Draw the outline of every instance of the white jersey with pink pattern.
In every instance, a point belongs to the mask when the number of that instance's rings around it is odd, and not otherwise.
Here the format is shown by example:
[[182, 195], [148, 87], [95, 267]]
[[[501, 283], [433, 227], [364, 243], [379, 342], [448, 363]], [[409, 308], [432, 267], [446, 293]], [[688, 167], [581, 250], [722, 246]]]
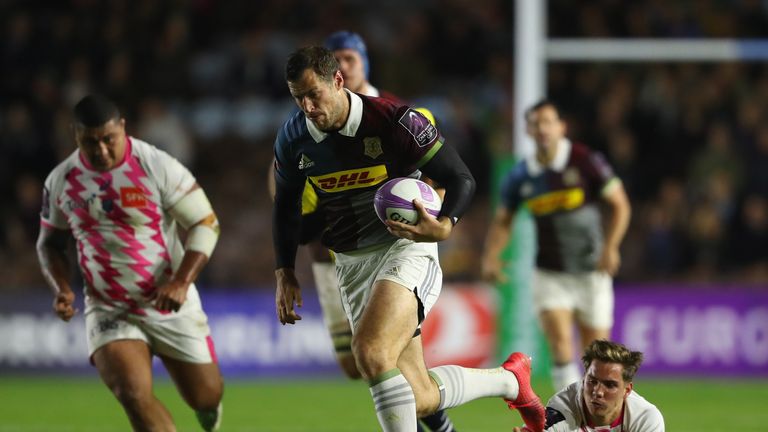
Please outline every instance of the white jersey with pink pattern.
[[[157, 311], [148, 299], [156, 288], [166, 282], [181, 263], [184, 251], [176, 231], [176, 224], [168, 212], [197, 182], [188, 169], [168, 154], [149, 144], [127, 136], [125, 159], [108, 172], [97, 172], [77, 150], [51, 172], [45, 183], [41, 223], [52, 228], [70, 230], [76, 240], [79, 264], [85, 283], [86, 313], [92, 309], [122, 311], [152, 319], [161, 319], [169, 313]], [[199, 305], [199, 298], [195, 287], [191, 284], [186, 301], [180, 311]]]

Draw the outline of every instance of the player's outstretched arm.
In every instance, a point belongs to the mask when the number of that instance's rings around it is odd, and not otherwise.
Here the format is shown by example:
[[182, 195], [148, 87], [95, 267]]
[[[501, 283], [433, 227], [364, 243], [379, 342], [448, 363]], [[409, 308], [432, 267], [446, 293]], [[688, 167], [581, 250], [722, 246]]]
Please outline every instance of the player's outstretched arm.
[[67, 257], [67, 246], [72, 237], [70, 231], [58, 229], [42, 224], [36, 246], [37, 254], [42, 273], [47, 283], [54, 293], [53, 309], [57, 316], [64, 321], [68, 321], [79, 311], [74, 307], [75, 295], [69, 283], [70, 277], [70, 268]]

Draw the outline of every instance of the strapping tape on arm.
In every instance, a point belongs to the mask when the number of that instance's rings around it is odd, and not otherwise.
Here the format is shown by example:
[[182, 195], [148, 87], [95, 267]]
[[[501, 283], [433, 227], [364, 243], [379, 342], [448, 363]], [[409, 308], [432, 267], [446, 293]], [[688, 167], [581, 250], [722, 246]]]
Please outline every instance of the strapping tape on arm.
[[218, 222], [214, 216], [212, 223], [199, 223], [214, 214], [212, 207], [207, 197], [202, 189], [199, 188], [192, 191], [179, 200], [170, 210], [171, 215], [183, 228], [188, 229], [188, 233], [185, 248], [187, 250], [192, 250], [200, 252], [210, 257], [216, 245], [219, 235], [219, 227]]

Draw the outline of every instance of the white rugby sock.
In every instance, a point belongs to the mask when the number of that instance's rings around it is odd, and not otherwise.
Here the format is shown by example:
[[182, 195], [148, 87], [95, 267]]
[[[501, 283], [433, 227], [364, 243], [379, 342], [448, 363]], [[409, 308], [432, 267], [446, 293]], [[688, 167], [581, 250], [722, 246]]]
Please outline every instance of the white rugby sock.
[[517, 399], [519, 388], [517, 380], [514, 374], [501, 367], [490, 369], [476, 369], [452, 366], [441, 366], [431, 369], [430, 374], [436, 382], [440, 391], [441, 399], [439, 407], [440, 410], [451, 408], [482, 397], [501, 397], [512, 400]]
[[571, 384], [577, 381], [581, 378], [579, 369], [574, 361], [563, 365], [559, 365], [553, 364], [551, 372], [553, 386], [556, 392], [561, 390]]
[[399, 369], [395, 368], [380, 375], [371, 382], [370, 391], [374, 402], [378, 420], [384, 432], [417, 432], [416, 400], [412, 388]]

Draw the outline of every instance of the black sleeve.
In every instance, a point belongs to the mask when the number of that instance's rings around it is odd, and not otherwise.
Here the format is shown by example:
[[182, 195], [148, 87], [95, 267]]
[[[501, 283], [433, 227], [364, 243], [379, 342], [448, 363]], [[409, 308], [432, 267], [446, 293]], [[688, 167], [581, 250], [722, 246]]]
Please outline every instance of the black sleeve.
[[444, 144], [440, 150], [433, 156], [431, 160], [421, 167], [421, 171], [430, 178], [446, 189], [445, 199], [439, 216], [446, 216], [450, 218], [454, 225], [467, 209], [474, 194], [476, 186], [474, 178], [455, 150], [450, 146]]
[[298, 248], [301, 218], [301, 200], [304, 184], [297, 187], [281, 180], [276, 175], [276, 191], [273, 208], [272, 219], [273, 244], [276, 261], [276, 269], [283, 268], [294, 268], [297, 249]]

